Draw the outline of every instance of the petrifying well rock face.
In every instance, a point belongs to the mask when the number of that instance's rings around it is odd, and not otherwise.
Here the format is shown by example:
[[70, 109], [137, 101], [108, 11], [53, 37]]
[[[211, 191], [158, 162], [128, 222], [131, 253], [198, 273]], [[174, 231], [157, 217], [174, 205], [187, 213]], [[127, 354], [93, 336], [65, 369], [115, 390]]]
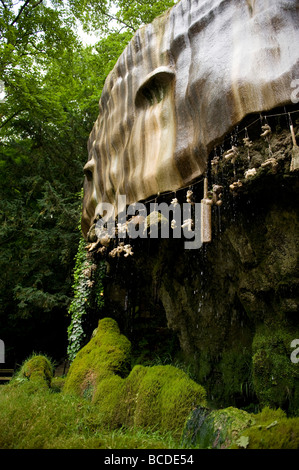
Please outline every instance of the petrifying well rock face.
[[193, 181], [205, 172], [208, 156], [213, 147], [236, 125], [247, 115], [254, 112], [266, 111], [279, 106], [291, 104], [291, 81], [299, 77], [298, 56], [299, 31], [298, 24], [299, 0], [182, 0], [164, 15], [138, 30], [107, 78], [99, 104], [99, 117], [95, 123], [88, 142], [89, 159], [85, 167], [84, 200], [83, 206], [82, 229], [85, 236], [94, 221], [99, 203], [106, 202], [117, 205], [118, 195], [126, 195], [127, 204], [146, 199], [161, 192], [178, 189]]

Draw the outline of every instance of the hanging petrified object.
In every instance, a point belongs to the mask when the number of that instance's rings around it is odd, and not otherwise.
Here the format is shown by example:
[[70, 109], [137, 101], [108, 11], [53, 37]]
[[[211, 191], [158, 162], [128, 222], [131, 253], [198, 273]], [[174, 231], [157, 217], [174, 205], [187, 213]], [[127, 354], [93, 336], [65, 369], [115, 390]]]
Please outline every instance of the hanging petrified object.
[[124, 250], [124, 242], [120, 242], [118, 246], [113, 249], [109, 252], [109, 256], [113, 258], [117, 256], [118, 258], [120, 255]]
[[224, 153], [224, 159], [232, 162], [234, 175], [236, 178], [235, 162], [238, 156], [239, 152], [237, 147], [233, 145], [232, 145], [231, 149], [230, 149]]
[[212, 228], [211, 213], [211, 209], [213, 202], [209, 197], [208, 199], [208, 180], [205, 176], [204, 181], [204, 193], [203, 198], [201, 201], [201, 237], [202, 243], [206, 243], [211, 242], [212, 238]]
[[218, 171], [219, 161], [219, 156], [215, 155], [213, 159], [211, 161], [211, 169], [213, 174], [217, 175]]
[[233, 163], [231, 164], [235, 164], [236, 159], [238, 155], [238, 150], [236, 146], [232, 145], [231, 149], [225, 152], [223, 156], [225, 160], [229, 160]]
[[263, 131], [261, 135], [259, 136], [264, 137], [265, 137], [269, 135], [271, 132], [271, 128], [267, 123], [264, 125], [262, 125], [262, 129]]
[[264, 161], [261, 165], [261, 167], [266, 168], [266, 167], [270, 167], [274, 172], [276, 172], [278, 165], [278, 163], [276, 159], [272, 157]]
[[243, 138], [243, 142], [245, 147], [247, 147], [248, 151], [248, 162], [250, 162], [250, 148], [252, 148], [253, 144], [253, 143], [250, 139], [248, 133], [247, 128], [245, 128], [245, 138]]
[[299, 149], [297, 145], [294, 129], [292, 123], [290, 124], [290, 128], [292, 139], [293, 144], [292, 153], [292, 158], [290, 167], [290, 171], [294, 171], [299, 169]]
[[266, 138], [267, 141], [269, 146], [269, 150], [268, 148], [270, 159], [272, 156], [272, 151], [270, 142], [270, 138], [269, 137], [272, 131], [271, 128], [267, 122], [266, 124], [262, 125], [262, 129], [263, 131], [261, 135], [259, 136]]
[[[172, 205], [174, 209], [179, 205], [178, 200], [176, 197], [171, 200], [171, 205]], [[172, 219], [171, 222], [171, 229], [174, 230], [177, 228], [177, 224], [175, 219]]]
[[213, 186], [212, 193], [212, 198], [213, 204], [215, 204], [217, 206], [221, 206], [223, 201], [222, 200], [222, 196], [223, 186], [214, 184]]
[[249, 137], [245, 137], [243, 140], [244, 145], [249, 148], [251, 148], [253, 146], [253, 142], [251, 141]]
[[107, 251], [107, 248], [104, 246], [100, 247], [97, 251], [97, 253], [102, 254], [100, 255], [104, 255]]
[[192, 199], [193, 195], [193, 191], [192, 190], [188, 190], [187, 193], [186, 197], [187, 203], [193, 204], [191, 203], [193, 203]]
[[256, 169], [257, 168], [253, 168], [251, 169], [247, 169], [249, 170], [245, 171], [245, 179], [248, 179], [250, 177], [255, 176], [257, 172]]
[[171, 227], [173, 230], [177, 228], [177, 225], [175, 219], [172, 219], [171, 223]]
[[239, 180], [235, 182], [234, 182], [229, 186], [230, 190], [234, 192], [243, 186], [242, 182]]
[[157, 211], [153, 211], [145, 218], [144, 227], [144, 233], [148, 233], [150, 236], [152, 232], [158, 234], [158, 231], [163, 229], [163, 227], [167, 228], [169, 226], [169, 222], [168, 220], [161, 212]]
[[191, 218], [189, 219], [184, 220], [183, 225], [182, 223], [181, 228], [187, 228], [187, 230], [191, 232], [192, 230], [193, 225], [193, 221]]
[[130, 244], [126, 244], [126, 246], [125, 244], [123, 249], [124, 253], [124, 257], [132, 256], [134, 254], [132, 250], [132, 246]]

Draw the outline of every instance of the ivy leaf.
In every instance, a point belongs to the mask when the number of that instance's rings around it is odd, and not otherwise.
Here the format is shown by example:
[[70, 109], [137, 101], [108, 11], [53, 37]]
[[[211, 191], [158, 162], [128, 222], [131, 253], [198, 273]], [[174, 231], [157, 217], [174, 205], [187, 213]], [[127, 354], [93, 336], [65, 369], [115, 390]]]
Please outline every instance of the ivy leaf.
[[236, 442], [236, 443], [239, 447], [246, 448], [247, 448], [247, 447], [249, 443], [249, 437], [247, 436], [241, 436]]

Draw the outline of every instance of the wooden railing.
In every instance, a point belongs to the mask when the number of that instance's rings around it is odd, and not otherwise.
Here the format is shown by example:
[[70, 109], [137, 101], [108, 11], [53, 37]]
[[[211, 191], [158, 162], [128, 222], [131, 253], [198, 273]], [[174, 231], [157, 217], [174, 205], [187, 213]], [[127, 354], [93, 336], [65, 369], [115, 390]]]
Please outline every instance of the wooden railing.
[[14, 369], [0, 369], [0, 383], [10, 381], [14, 372]]

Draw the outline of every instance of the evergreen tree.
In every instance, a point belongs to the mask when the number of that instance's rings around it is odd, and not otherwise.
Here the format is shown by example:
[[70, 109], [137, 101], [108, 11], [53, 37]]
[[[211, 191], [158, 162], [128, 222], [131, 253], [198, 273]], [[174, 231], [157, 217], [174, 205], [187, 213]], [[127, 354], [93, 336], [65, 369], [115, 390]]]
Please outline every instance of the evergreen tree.
[[[31, 351], [44, 352], [57, 358], [66, 352], [67, 327], [70, 321], [67, 312], [73, 296], [72, 292], [74, 260], [80, 237], [77, 227], [80, 216], [80, 195], [83, 179], [83, 167], [87, 159], [87, 139], [98, 113], [98, 102], [105, 79], [138, 25], [152, 20], [154, 16], [171, 5], [172, 1], [109, 1], [55, 0], [49, 1], [23, 0], [16, 3], [11, 0], [0, 0], [0, 80], [4, 82], [6, 97], [0, 104], [0, 337], [5, 343], [7, 361], [20, 363]], [[95, 47], [82, 45], [76, 31], [77, 21], [82, 21], [85, 30], [98, 30], [99, 40]]]

